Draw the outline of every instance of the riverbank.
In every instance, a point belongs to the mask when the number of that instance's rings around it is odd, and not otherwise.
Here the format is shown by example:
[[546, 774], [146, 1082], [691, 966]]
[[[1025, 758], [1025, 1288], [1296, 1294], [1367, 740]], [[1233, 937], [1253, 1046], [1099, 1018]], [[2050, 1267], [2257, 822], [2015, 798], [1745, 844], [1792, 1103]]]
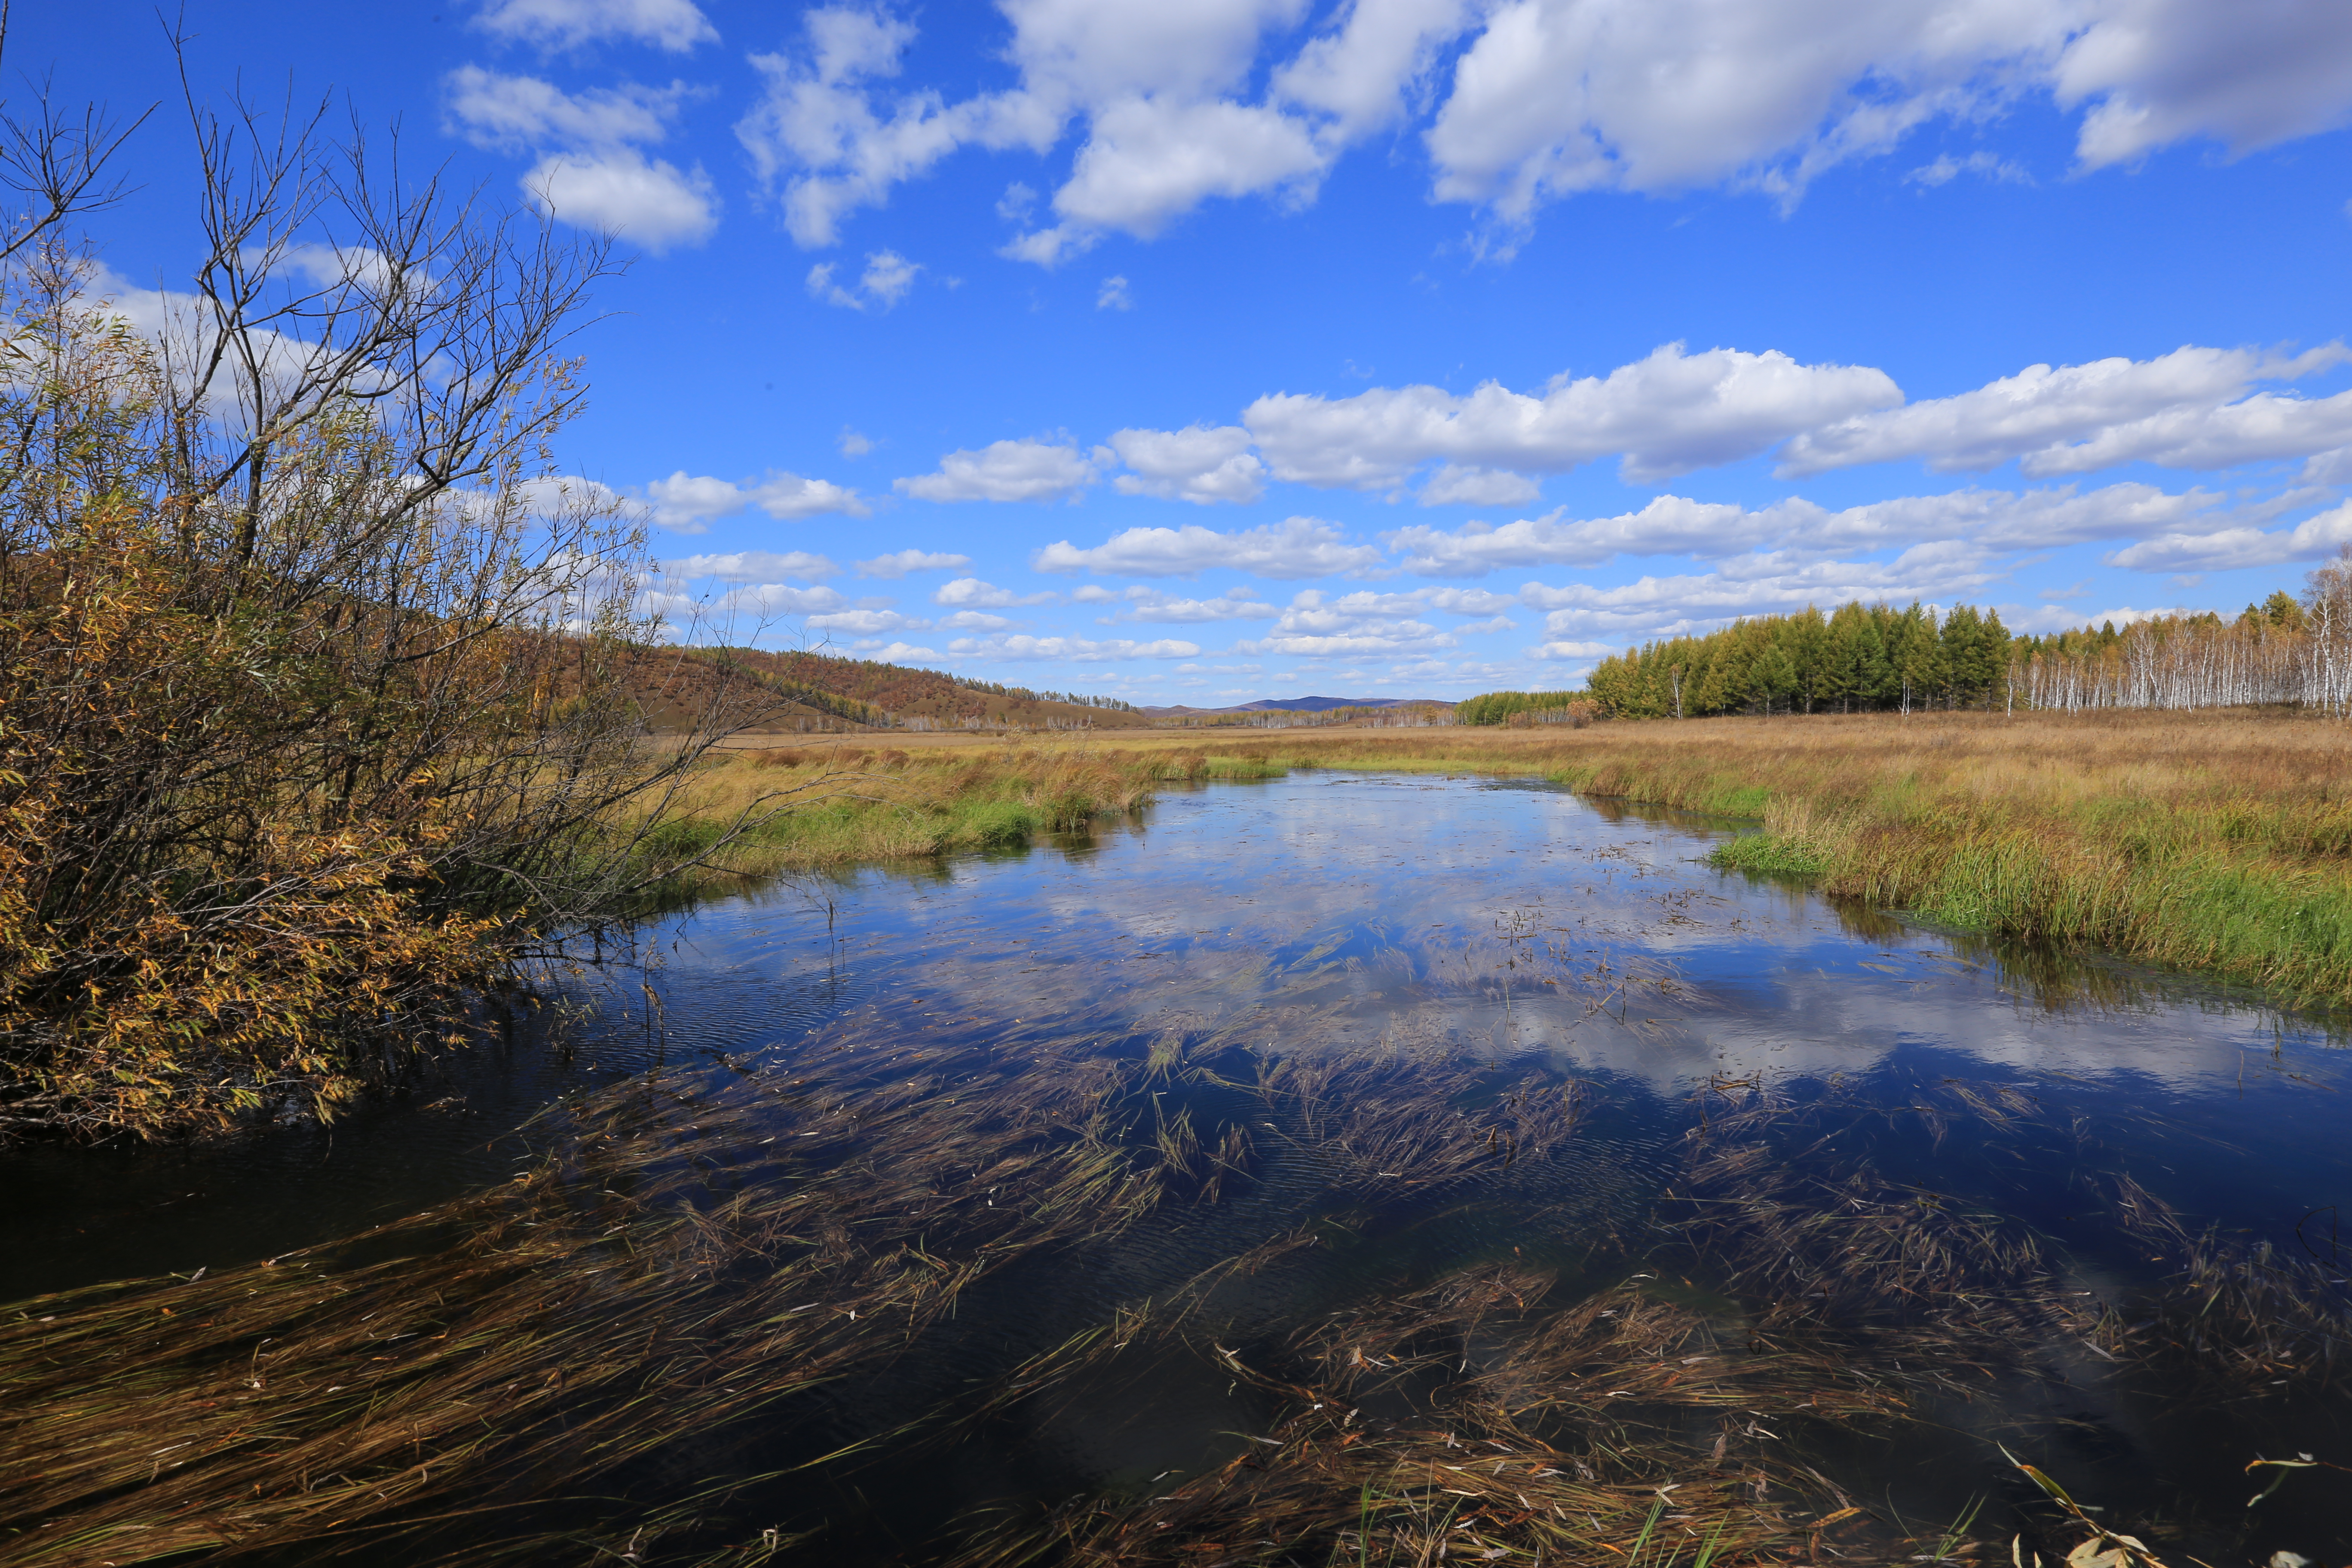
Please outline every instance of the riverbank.
[[1827, 893], [1998, 936], [2087, 945], [2334, 1002], [2352, 1002], [2352, 726], [2280, 714], [2115, 712], [2085, 715], [1967, 713], [1625, 722], [1579, 729], [1344, 731], [1223, 738], [1206, 749], [1194, 732], [1121, 731], [1028, 746], [992, 741], [735, 754], [700, 780], [670, 847], [682, 849], [767, 789], [797, 786], [823, 799], [779, 816], [692, 879], [1007, 845], [1139, 807], [1166, 780], [1257, 776], [1304, 767], [1541, 776], [1589, 795], [1760, 820], [1716, 853], [1726, 868], [1809, 879]]
[[868, 861], [1014, 847], [1043, 833], [1069, 830], [1140, 811], [1162, 784], [1207, 778], [1263, 777], [1282, 771], [1280, 763], [1206, 754], [1196, 745], [1111, 746], [1093, 738], [1029, 743], [939, 736], [913, 745], [837, 742], [791, 748], [739, 747], [711, 757], [646, 837], [646, 854], [661, 861], [689, 862], [665, 883], [673, 894], [720, 889], [747, 879]]
[[1729, 840], [1715, 855], [1726, 868], [1807, 878], [1827, 893], [2001, 937], [2087, 945], [2336, 1003], [2352, 1001], [2352, 726], [2270, 713], [1964, 714], [1633, 721], [1560, 731], [1454, 730], [1307, 737], [1234, 747], [1235, 759], [1307, 766], [1480, 772], [1545, 776], [1587, 795], [1761, 819], [1761, 830]]

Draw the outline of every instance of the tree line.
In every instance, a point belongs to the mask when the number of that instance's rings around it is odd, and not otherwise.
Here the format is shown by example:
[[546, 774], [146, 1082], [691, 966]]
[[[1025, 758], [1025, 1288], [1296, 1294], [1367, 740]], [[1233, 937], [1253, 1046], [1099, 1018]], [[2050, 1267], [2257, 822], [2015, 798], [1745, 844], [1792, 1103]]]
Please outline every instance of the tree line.
[[958, 685], [970, 689], [1013, 700], [1040, 702], [1055, 702], [1127, 712], [1137, 711], [1133, 704], [1112, 697], [1067, 692], [1039, 691], [1025, 688], [951, 674], [949, 679]]
[[2039, 709], [2063, 710], [2126, 708], [2193, 709], [2267, 705], [2297, 707], [2341, 717], [2352, 711], [2352, 553], [2313, 573], [2301, 602], [2281, 590], [2226, 624], [2217, 613], [2147, 619], [2117, 631], [2111, 625], [2037, 639], [2021, 639], [2013, 653], [2011, 679], [2020, 702]]
[[1587, 679], [1586, 690], [1604, 715], [1616, 718], [1697, 717], [1732, 713], [1848, 712], [1975, 706], [2003, 699], [2013, 640], [1996, 611], [1958, 604], [1943, 612], [1916, 601], [1904, 609], [1856, 601], [1823, 615], [1815, 606], [1793, 615], [1752, 617], [1712, 633], [1654, 641], [1602, 660]]
[[1567, 690], [1522, 691], [1511, 690], [1481, 694], [1455, 705], [1454, 722], [1472, 726], [1568, 724], [1575, 727], [1590, 718], [1594, 705], [1587, 695]]
[[1944, 609], [1916, 601], [1903, 608], [1853, 600], [1834, 609], [1744, 618], [1712, 633], [1655, 640], [1602, 659], [1580, 692], [1488, 692], [1457, 705], [1458, 722], [1481, 725], [1574, 722], [1581, 703], [1603, 717], [1630, 719], [1997, 708], [2068, 710], [2109, 708], [2189, 709], [2269, 704], [2352, 715], [2352, 546], [2311, 574], [2302, 598], [2279, 590], [2230, 621], [2212, 612], [2145, 618], [2119, 628], [2111, 621], [2044, 635], [2011, 635], [1995, 609], [1958, 604]]

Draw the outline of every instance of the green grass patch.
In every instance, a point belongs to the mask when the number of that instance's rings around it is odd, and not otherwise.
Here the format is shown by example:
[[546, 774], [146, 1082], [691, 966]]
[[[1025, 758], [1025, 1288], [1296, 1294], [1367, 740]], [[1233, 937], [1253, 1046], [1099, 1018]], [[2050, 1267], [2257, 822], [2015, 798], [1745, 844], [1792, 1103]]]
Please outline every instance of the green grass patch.
[[1833, 869], [1833, 861], [1813, 844], [1790, 837], [1767, 833], [1742, 834], [1718, 845], [1708, 858], [1717, 867], [1761, 876], [1817, 879]]

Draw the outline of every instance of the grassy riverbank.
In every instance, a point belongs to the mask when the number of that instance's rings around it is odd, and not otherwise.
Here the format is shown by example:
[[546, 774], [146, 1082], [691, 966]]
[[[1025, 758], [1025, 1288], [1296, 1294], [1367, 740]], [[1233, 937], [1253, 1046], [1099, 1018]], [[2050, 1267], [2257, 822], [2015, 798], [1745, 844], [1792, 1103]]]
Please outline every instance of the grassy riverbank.
[[1549, 777], [1589, 795], [1761, 819], [1761, 831], [1726, 843], [1716, 858], [1729, 868], [1813, 878], [1825, 891], [2003, 936], [2084, 944], [2337, 1001], [2352, 1001], [2352, 727], [2319, 720], [2244, 713], [2042, 715], [1958, 714], [1615, 723], [1544, 732], [1468, 729], [1311, 735], [1235, 744], [1234, 761], [1273, 765], [1493, 773]]
[[[1260, 760], [1206, 756], [1196, 747], [1119, 748], [1073, 740], [1032, 746], [995, 741], [913, 747], [843, 744], [730, 752], [715, 755], [647, 837], [647, 853], [663, 859], [700, 860], [671, 879], [677, 890], [698, 890], [741, 878], [860, 862], [1019, 847], [1041, 833], [1073, 829], [1139, 811], [1163, 782], [1265, 776], [1281, 769]], [[730, 826], [744, 828], [716, 850]]]
[[1197, 735], [1136, 731], [1024, 747], [999, 742], [737, 753], [709, 769], [690, 792], [688, 811], [664, 828], [666, 850], [682, 854], [766, 793], [804, 801], [751, 833], [692, 879], [1004, 846], [1138, 808], [1166, 780], [1259, 776], [1306, 767], [1540, 775], [1590, 795], [1759, 819], [1761, 830], [1727, 842], [1717, 857], [1727, 868], [1811, 878], [1827, 892], [1998, 935], [2084, 944], [2333, 1000], [2352, 1002], [2352, 727], [2315, 720], [2242, 713], [1963, 714], [1608, 723], [1580, 730], [1338, 731], [1228, 739], [1205, 752]]

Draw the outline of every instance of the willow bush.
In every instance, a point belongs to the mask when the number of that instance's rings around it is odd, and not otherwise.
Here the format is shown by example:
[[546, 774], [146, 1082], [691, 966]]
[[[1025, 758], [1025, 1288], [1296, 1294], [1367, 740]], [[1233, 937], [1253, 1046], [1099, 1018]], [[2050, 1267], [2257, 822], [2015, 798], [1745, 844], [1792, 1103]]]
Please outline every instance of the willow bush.
[[582, 405], [581, 366], [562, 353], [608, 261], [604, 245], [562, 243], [534, 216], [489, 216], [470, 198], [379, 179], [365, 146], [193, 110], [206, 252], [189, 289], [114, 302], [54, 214], [10, 237], [16, 255], [0, 281], [0, 1137], [39, 1130], [151, 1135], [294, 1103], [328, 1115], [390, 1060], [450, 1038], [463, 1002], [551, 931], [610, 910], [667, 867], [644, 853], [641, 832], [711, 740], [775, 700], [754, 682], [693, 676], [695, 731], [676, 746], [647, 747], [637, 712], [669, 659], [633, 605], [643, 576], [643, 542], [609, 490], [561, 479], [551, 443]]

